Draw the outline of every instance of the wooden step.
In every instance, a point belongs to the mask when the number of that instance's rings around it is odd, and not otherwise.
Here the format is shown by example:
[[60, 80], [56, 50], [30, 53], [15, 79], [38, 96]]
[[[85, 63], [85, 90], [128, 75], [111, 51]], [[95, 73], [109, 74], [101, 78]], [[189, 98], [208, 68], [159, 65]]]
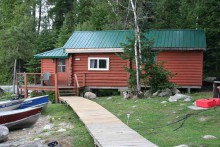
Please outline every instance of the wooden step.
[[59, 96], [76, 96], [76, 92], [75, 89], [71, 88], [59, 88]]

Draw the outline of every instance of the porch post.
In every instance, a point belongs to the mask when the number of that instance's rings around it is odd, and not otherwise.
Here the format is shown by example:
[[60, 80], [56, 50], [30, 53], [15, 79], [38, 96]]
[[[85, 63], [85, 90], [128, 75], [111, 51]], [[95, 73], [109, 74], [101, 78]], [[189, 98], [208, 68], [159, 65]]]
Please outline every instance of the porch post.
[[58, 85], [57, 72], [55, 72], [55, 103], [58, 103]]
[[69, 60], [69, 72], [68, 70], [69, 74], [69, 78], [68, 76], [69, 80], [69, 85], [67, 86], [72, 86], [73, 84], [73, 56], [74, 55], [70, 54], [69, 58], [68, 62]]
[[24, 73], [24, 95], [26, 99], [28, 97], [28, 93], [27, 82], [27, 75], [28, 74]]
[[86, 86], [86, 72], [83, 77], [83, 86]]

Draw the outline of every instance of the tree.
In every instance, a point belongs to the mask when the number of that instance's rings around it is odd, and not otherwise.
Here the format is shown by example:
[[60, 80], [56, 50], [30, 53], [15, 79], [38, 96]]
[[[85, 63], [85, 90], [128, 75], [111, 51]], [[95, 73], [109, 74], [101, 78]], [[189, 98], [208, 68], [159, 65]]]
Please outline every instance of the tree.
[[141, 49], [142, 51], [141, 45], [141, 41], [140, 32], [141, 34], [137, 18], [136, 4], [135, 6], [133, 0], [130, 0], [131, 5], [134, 16], [135, 32], [135, 39], [134, 46], [135, 56], [136, 78], [136, 89], [137, 95], [139, 95], [141, 90], [140, 75], [142, 67], [141, 68], [142, 64], [141, 62], [142, 60], [142, 56]]

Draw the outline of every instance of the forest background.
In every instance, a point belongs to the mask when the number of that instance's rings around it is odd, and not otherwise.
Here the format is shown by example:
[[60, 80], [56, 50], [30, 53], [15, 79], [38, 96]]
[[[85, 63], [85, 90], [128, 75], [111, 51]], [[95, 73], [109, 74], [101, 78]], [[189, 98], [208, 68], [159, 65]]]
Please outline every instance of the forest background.
[[[14, 64], [17, 64], [17, 72], [40, 72], [40, 61], [33, 58], [33, 55], [56, 48], [62, 47], [73, 32], [73, 31], [90, 30], [115, 30], [134, 29], [134, 19], [129, 0], [0, 0], [0, 85], [7, 84], [12, 84]], [[216, 77], [220, 77], [220, 0], [160, 0], [136, 0], [139, 27], [142, 31], [150, 29], [201, 29], [205, 30], [207, 39], [207, 49], [204, 53], [204, 77], [212, 76]]]

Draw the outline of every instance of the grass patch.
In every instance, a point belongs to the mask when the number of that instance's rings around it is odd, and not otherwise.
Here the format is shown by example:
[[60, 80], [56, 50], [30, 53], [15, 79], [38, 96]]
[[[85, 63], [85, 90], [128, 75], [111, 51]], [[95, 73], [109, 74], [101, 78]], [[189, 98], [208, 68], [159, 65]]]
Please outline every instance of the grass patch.
[[49, 115], [51, 116], [50, 121], [52, 123], [57, 124], [61, 122], [69, 122], [74, 126], [73, 128], [68, 130], [64, 135], [67, 137], [71, 137], [72, 143], [74, 147], [93, 147], [94, 145], [93, 139], [92, 138], [89, 134], [84, 125], [79, 119], [78, 117], [71, 108], [63, 104], [50, 104], [45, 112], [43, 112], [43, 115]]
[[[186, 107], [191, 105], [196, 99], [203, 98], [207, 98], [211, 97], [212, 93], [205, 92], [203, 93], [198, 93], [190, 94], [193, 98], [193, 102], [184, 102], [182, 101], [170, 103], [170, 102], [164, 104], [160, 103], [168, 98], [163, 98], [157, 97], [145, 99], [138, 99], [124, 100], [119, 96], [115, 96], [110, 99], [106, 97], [99, 98], [95, 100], [98, 103], [103, 106], [115, 115], [125, 123], [127, 122], [127, 114], [130, 114], [129, 126], [136, 131], [149, 140], [158, 145], [163, 147], [180, 145], [181, 144], [186, 144], [190, 146], [219, 146], [220, 142], [220, 131], [218, 131], [220, 127], [220, 106], [206, 111], [200, 110], [199, 111], [191, 110]], [[187, 118], [184, 123], [181, 121], [177, 123], [171, 123], [179, 120], [188, 114], [192, 113], [199, 113]], [[201, 137], [205, 135], [213, 135], [219, 139], [206, 140]], [[179, 126], [183, 123], [182, 127]]]

